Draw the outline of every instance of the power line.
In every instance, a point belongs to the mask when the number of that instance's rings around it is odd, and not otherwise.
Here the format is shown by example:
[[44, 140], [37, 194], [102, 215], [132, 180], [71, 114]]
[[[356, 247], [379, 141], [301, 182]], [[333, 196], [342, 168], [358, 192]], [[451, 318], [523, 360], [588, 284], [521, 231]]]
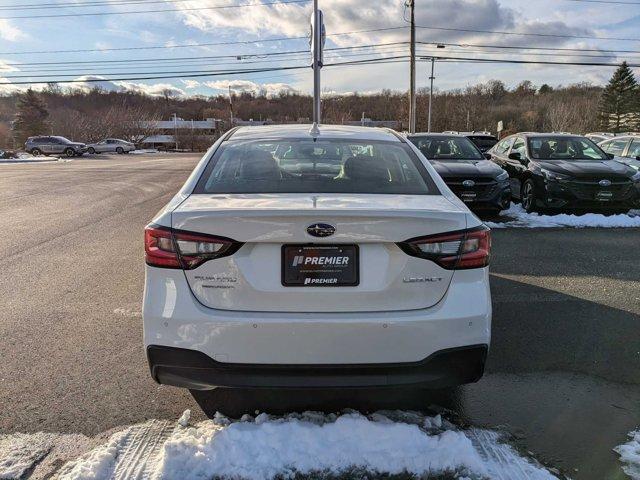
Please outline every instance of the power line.
[[564, 0], [567, 1], [586, 3], [607, 4], [612, 4], [633, 5], [640, 5], [640, 2], [630, 1], [608, 0]]
[[[25, 51], [13, 52], [0, 52], [0, 55], [15, 55], [65, 53], [79, 53], [121, 51], [163, 49], [185, 48], [204, 47], [234, 45], [246, 45], [269, 42], [297, 40], [308, 40], [308, 36], [299, 36], [295, 37], [283, 37], [275, 38], [219, 42], [211, 43], [197, 43], [173, 45], [150, 46], [134, 47], [122, 47], [95, 49], [78, 49], [56, 50]], [[368, 29], [328, 34], [327, 37], [343, 36], [361, 33], [369, 33], [402, 29], [408, 28], [405, 26], [392, 27]]]
[[[110, 66], [100, 67], [93, 67], [89, 70], [78, 71], [74, 68], [69, 68], [38, 70], [20, 70], [15, 74], [3, 75], [4, 79], [29, 78], [34, 82], [44, 81], [48, 78], [55, 77], [59, 78], [66, 77], [98, 76], [107, 75], [127, 75], [142, 74], [144, 70], [161, 68], [168, 66], [155, 64], [147, 65], [117, 66], [120, 71], [98, 71], [102, 69], [110, 69]], [[182, 63], [170, 65], [170, 67], [183, 68], [205, 66], [237, 66], [244, 65], [273, 64], [273, 59], [259, 59], [240, 63], [234, 62], [217, 62], [205, 60], [194, 63]], [[404, 53], [404, 49], [391, 45], [382, 51], [341, 53], [342, 52], [328, 52], [327, 58], [337, 58], [359, 57], [381, 53], [386, 55], [400, 53]], [[508, 52], [490, 52], [474, 50], [464, 50], [460, 51], [454, 50], [451, 54], [460, 54], [475, 53], [487, 56], [502, 55], [513, 55]], [[303, 60], [309, 53], [291, 53], [286, 58], [280, 57], [281, 61], [290, 61]], [[422, 57], [426, 56], [440, 58], [441, 50], [421, 50], [417, 54]], [[582, 55], [574, 55], [564, 54], [568, 57], [610, 59], [614, 56]], [[557, 57], [557, 55], [549, 53], [523, 53], [518, 55], [535, 57], [543, 55]], [[169, 74], [190, 73], [194, 70], [184, 71], [167, 70], [162, 73]], [[492, 60], [492, 58], [474, 57], [479, 61]], [[58, 73], [51, 74], [51, 72], [75, 72], [66, 74]], [[125, 72], [121, 70], [137, 70], [134, 72]], [[633, 58], [637, 60], [638, 56]]]
[[[187, 57], [159, 58], [160, 57], [152, 58], [102, 60], [74, 61], [38, 62], [5, 63], [5, 65], [13, 66], [48, 65], [79, 65], [88, 64], [92, 65], [97, 64], [131, 63], [138, 62], [161, 61], [203, 60], [233, 58], [248, 56], [246, 57], [261, 56], [268, 57], [275, 56], [279, 56], [296, 53], [308, 53], [309, 49], [291, 51], [239, 54]], [[359, 48], [375, 48], [379, 47], [405, 44], [408, 42], [389, 42], [385, 43], [362, 45], [358, 45], [346, 47], [336, 47], [324, 49], [324, 51], [334, 51], [349, 50]]]
[[0, 19], [33, 19], [50, 18], [73, 17], [99, 16], [116, 15], [121, 15], [151, 13], [176, 12], [193, 11], [212, 10], [238, 8], [253, 7], [261, 7], [275, 5], [281, 5], [307, 3], [311, 0], [282, 0], [273, 2], [235, 5], [223, 5], [207, 7], [192, 7], [172, 9], [143, 10], [129, 11], [98, 12], [63, 14], [41, 15], [24, 15], [18, 16], [0, 17]]
[[[43, 79], [51, 78], [74, 77], [98, 75], [138, 75], [144, 73], [139, 71], [135, 72], [126, 72], [116, 71], [104, 72], [86, 71], [71, 73], [66, 73], [62, 74], [58, 73], [51, 74], [47, 73], [42, 74], [37, 71], [25, 72], [21, 71], [18, 75], [3, 75], [4, 79], [25, 78], [31, 78], [33, 82], [48, 81]], [[342, 54], [332, 58], [359, 57], [373, 54], [370, 52], [358, 52], [360, 53]], [[161, 73], [170, 74], [183, 74], [196, 73], [203, 70], [196, 70], [178, 71], [172, 70], [164, 71]], [[239, 66], [236, 62], [228, 63], [213, 63], [210, 62], [204, 65], [225, 66], [232, 65]], [[243, 63], [245, 64], [259, 64], [268, 63], [273, 64], [273, 60], [260, 60]], [[395, 49], [390, 51], [385, 51], [386, 54], [395, 53], [403, 53], [404, 50]], [[287, 58], [283, 60], [289, 61], [302, 60], [299, 58]], [[178, 67], [200, 66], [198, 65], [174, 65]], [[152, 65], [146, 68], [159, 68], [163, 66]], [[139, 67], [131, 67], [134, 68], [141, 68]]]
[[487, 30], [454, 28], [426, 26], [416, 26], [416, 28], [432, 30], [472, 33], [498, 34], [501, 35], [528, 36], [541, 37], [564, 38], [589, 39], [602, 40], [629, 41], [640, 41], [640, 38], [601, 37], [582, 35], [558, 34], [532, 33], [528, 33], [508, 31]]
[[[147, 63], [143, 65], [117, 65], [117, 68], [126, 70], [137, 69], [137, 70], [153, 68], [174, 67], [220, 65], [233, 65], [237, 66], [249, 64], [267, 63], [273, 63], [274, 59], [266, 59], [256, 56], [256, 60], [236, 62], [221, 62], [213, 60], [189, 60], [178, 63], [173, 63], [168, 65], [161, 61], [157, 62]], [[374, 51], [369, 52], [365, 51], [347, 53], [326, 51], [327, 56], [343, 58], [341, 57], [346, 57], [379, 54], [387, 54], [391, 52], [404, 52], [404, 49], [391, 45], [387, 47], [379, 47]], [[78, 67], [60, 68], [48, 68], [44, 71], [41, 67], [31, 66], [31, 68], [11, 69], [6, 69], [5, 72], [27, 73], [31, 74], [23, 76], [36, 76], [41, 72], [71, 72], [76, 71]], [[304, 60], [310, 55], [306, 51], [303, 53], [291, 53], [278, 59], [279, 61], [292, 60]], [[93, 71], [89, 72], [85, 71], [76, 75], [103, 74], [100, 72], [94, 70], [102, 70], [111, 69], [115, 66], [85, 66]], [[5, 76], [5, 78], [17, 78], [14, 76]], [[0, 74], [3, 72], [0, 67]]]
[[[297, 66], [286, 66], [262, 68], [235, 70], [221, 70], [203, 71], [201, 70], [196, 73], [180, 75], [165, 75], [158, 72], [158, 76], [152, 73], [141, 76], [122, 78], [105, 78], [80, 80], [76, 79], [72, 80], [52, 80], [45, 82], [24, 81], [3, 83], [2, 85], [24, 85], [36, 83], [57, 83], [61, 84], [88, 83], [96, 83], [108, 81], [112, 82], [119, 81], [133, 81], [159, 79], [189, 78], [208, 77], [227, 75], [232, 75], [279, 71], [309, 69], [309, 65], [301, 65]], [[406, 58], [406, 56], [394, 56], [380, 58], [331, 63], [325, 63], [324, 67], [342, 66], [372, 64], [384, 63], [386, 61]]]
[[492, 48], [499, 49], [530, 50], [555, 51], [590, 52], [622, 53], [640, 53], [640, 50], [617, 50], [609, 49], [587, 48], [550, 47], [537, 47], [523, 46], [501, 45], [492, 45], [469, 43], [458, 43], [436, 42], [418, 42], [419, 44], [428, 45], [440, 45], [462, 47]]
[[104, 6], [111, 7], [111, 6], [134, 5], [141, 5], [165, 3], [179, 3], [192, 1], [194, 0], [118, 0], [114, 1], [106, 0], [94, 0], [96, 1], [81, 2], [47, 3], [40, 3], [16, 5], [0, 5], [0, 11], [25, 10], [38, 10], [64, 8], [86, 8]]
[[[237, 75], [279, 71], [287, 71], [308, 69], [309, 65], [295, 65], [291, 66], [285, 66], [261, 68], [229, 70], [216, 70], [206, 71], [200, 70], [195, 73], [168, 75], [164, 72], [152, 72], [133, 77], [106, 78], [79, 80], [51, 80], [45, 83], [73, 84], [80, 83], [84, 84], [91, 83], [124, 81], [184, 78], [194, 78]], [[437, 61], [453, 62], [486, 63], [517, 64], [529, 64], [571, 66], [619, 67], [618, 63], [590, 62], [566, 62], [498, 59], [482, 59], [466, 57], [437, 56]], [[325, 63], [325, 67], [395, 63], [407, 61], [408, 56], [398, 56], [382, 57], [371, 59], [355, 60], [344, 62]], [[23, 85], [46, 82], [21, 81], [19, 82], [8, 82], [3, 85]], [[630, 67], [639, 67], [640, 64], [629, 64]]]
[[[551, 61], [518, 60], [512, 59], [484, 59], [468, 57], [457, 57], [435, 56], [436, 60], [459, 61], [474, 63], [494, 63], [517, 64], [528, 64], [551, 65], [585, 66], [595, 66], [618, 67], [621, 65], [617, 63], [585, 62], [573, 62]], [[640, 63], [638, 64], [628, 64], [631, 68], [640, 67]]]

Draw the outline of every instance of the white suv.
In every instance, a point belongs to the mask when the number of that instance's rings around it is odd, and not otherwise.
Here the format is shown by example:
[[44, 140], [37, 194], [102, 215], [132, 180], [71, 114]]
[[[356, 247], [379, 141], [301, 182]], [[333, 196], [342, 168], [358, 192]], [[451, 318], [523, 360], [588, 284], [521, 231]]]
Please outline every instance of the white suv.
[[230, 131], [209, 150], [180, 191], [145, 229], [146, 275], [143, 312], [145, 345], [153, 378], [160, 383], [200, 390], [216, 387], [338, 387], [400, 385], [449, 386], [478, 380], [482, 375], [490, 338], [491, 306], [488, 276], [490, 230], [452, 193], [415, 146], [391, 130], [338, 126], [321, 126], [319, 134], [311, 134], [308, 124], [242, 128]]

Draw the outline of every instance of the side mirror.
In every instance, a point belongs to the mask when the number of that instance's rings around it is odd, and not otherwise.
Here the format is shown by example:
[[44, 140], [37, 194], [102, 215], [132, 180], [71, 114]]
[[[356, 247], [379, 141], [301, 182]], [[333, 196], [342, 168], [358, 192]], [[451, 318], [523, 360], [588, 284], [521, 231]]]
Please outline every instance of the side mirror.
[[609, 159], [614, 159], [615, 157], [615, 155], [611, 153], [608, 153], [606, 154]]
[[488, 152], [486, 152], [483, 154], [484, 156], [487, 160], [491, 160], [492, 158], [492, 154]]
[[516, 160], [521, 160], [521, 156], [519, 152], [511, 152], [508, 156], [509, 159]]

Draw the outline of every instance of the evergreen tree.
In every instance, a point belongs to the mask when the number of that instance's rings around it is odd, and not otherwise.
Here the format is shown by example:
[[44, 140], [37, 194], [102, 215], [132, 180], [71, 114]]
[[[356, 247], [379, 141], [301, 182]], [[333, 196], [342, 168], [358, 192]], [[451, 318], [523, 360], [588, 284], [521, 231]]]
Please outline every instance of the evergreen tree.
[[548, 94], [553, 92], [553, 87], [552, 87], [546, 83], [542, 85], [539, 90], [539, 94], [544, 95], [544, 94]]
[[629, 131], [639, 127], [640, 117], [640, 89], [631, 69], [628, 66], [626, 62], [623, 62], [613, 75], [602, 95], [599, 110], [601, 123], [605, 130], [610, 130], [616, 133], [624, 131]]
[[12, 128], [16, 143], [23, 144], [27, 137], [35, 135], [40, 135], [49, 133], [49, 125], [48, 121], [49, 113], [46, 104], [34, 90], [28, 89], [24, 94], [20, 96], [16, 103], [16, 113]]

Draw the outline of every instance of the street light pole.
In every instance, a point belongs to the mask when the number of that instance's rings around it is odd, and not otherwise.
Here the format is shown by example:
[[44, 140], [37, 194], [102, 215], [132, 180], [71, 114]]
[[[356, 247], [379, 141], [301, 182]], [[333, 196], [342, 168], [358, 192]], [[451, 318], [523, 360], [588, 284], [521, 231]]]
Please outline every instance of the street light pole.
[[314, 131], [321, 122], [321, 81], [320, 70], [323, 64], [323, 49], [325, 36], [322, 11], [318, 9], [318, 0], [313, 0], [313, 9], [311, 25], [311, 52], [313, 56], [312, 63], [314, 83], [313, 114]]

